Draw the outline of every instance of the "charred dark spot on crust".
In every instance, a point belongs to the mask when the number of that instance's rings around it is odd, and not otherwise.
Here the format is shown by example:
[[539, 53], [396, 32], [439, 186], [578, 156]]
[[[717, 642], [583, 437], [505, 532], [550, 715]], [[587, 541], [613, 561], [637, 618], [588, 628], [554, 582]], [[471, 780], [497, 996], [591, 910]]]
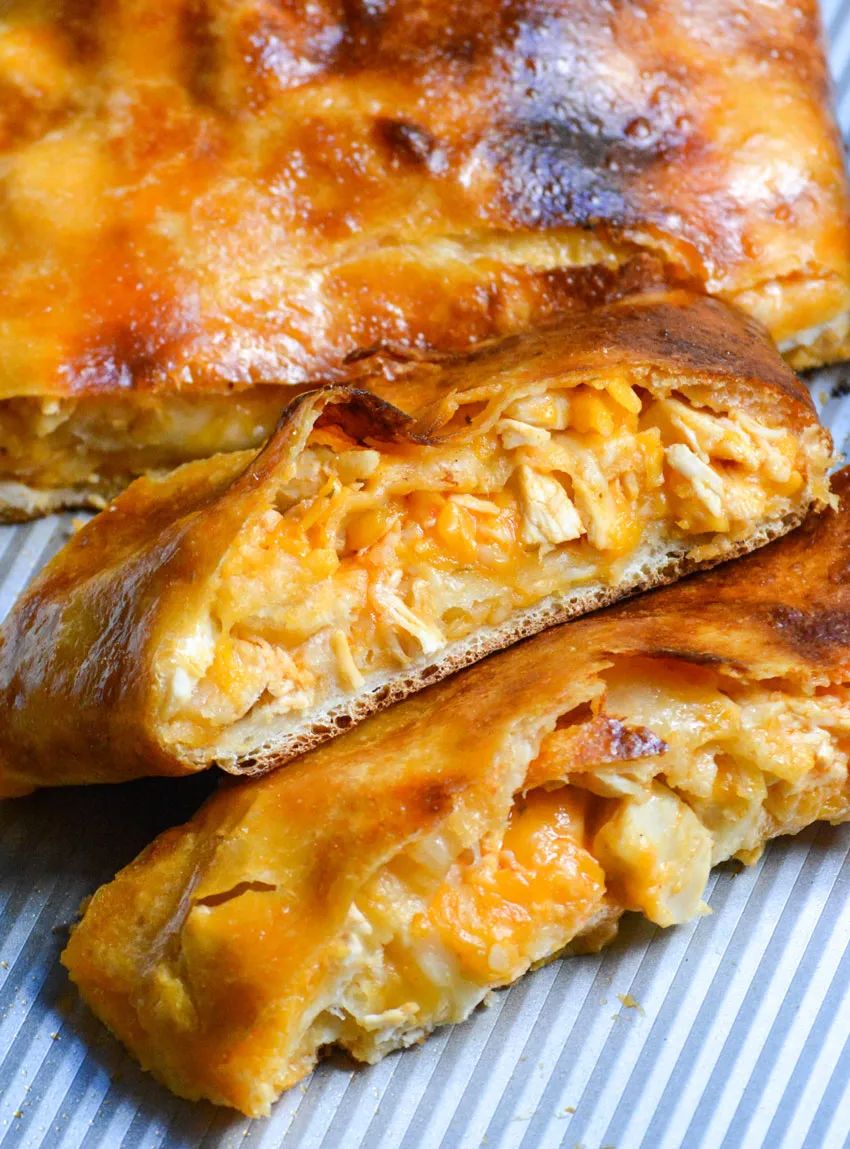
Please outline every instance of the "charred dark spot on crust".
[[384, 144], [398, 166], [424, 167], [436, 174], [447, 169], [447, 158], [437, 141], [426, 129], [412, 122], [385, 118], [379, 118], [375, 124], [375, 132], [380, 142]]
[[580, 125], [548, 121], [541, 123], [520, 123], [488, 148], [491, 158], [504, 175], [504, 192], [514, 217], [526, 226], [545, 227], [592, 224], [603, 219], [616, 224], [624, 222], [628, 212], [623, 186], [626, 171], [635, 172], [638, 168], [637, 158], [624, 152], [621, 171], [615, 176], [606, 177], [603, 172], [610, 148], [615, 147], [614, 142], [595, 139]]
[[627, 726], [619, 719], [605, 716], [601, 716], [592, 723], [594, 743], [600, 755], [599, 762], [631, 761], [643, 757], [664, 755], [668, 749], [667, 743], [648, 728], [641, 726]]
[[218, 44], [213, 29], [213, 17], [208, 0], [186, 0], [181, 12], [181, 42], [185, 47], [184, 59], [185, 63], [184, 82], [188, 91], [199, 104], [214, 106], [217, 102]]
[[837, 649], [846, 648], [850, 643], [850, 612], [839, 609], [824, 609], [809, 613], [801, 610], [780, 605], [776, 605], [769, 610], [770, 623], [791, 645], [810, 658], [824, 659]]
[[275, 892], [278, 887], [274, 884], [262, 881], [246, 880], [238, 883], [228, 890], [196, 899], [193, 904], [196, 907], [200, 906], [213, 908], [233, 900], [248, 892]]
[[81, 62], [88, 63], [96, 58], [100, 50], [100, 43], [98, 31], [103, 25], [102, 0], [61, 0], [56, 15], [57, 26], [62, 30], [72, 50], [74, 57]]
[[350, 388], [344, 402], [329, 403], [323, 410], [317, 421], [317, 426], [338, 426], [356, 441], [397, 442], [403, 441], [428, 442], [427, 438], [415, 432], [413, 418], [388, 402], [368, 392]]
[[644, 19], [635, 21], [631, 6], [581, 4], [529, 10], [519, 22], [506, 58], [511, 77], [504, 95], [507, 111], [501, 132], [481, 143], [482, 152], [500, 173], [504, 206], [513, 219], [527, 226], [591, 226], [602, 220], [615, 228], [656, 219], [666, 201], [654, 192], [655, 168], [662, 172], [702, 145], [694, 120], [688, 113], [694, 105], [694, 71], [658, 35], [659, 25], [665, 25], [670, 15], [643, 11]]
[[505, 194], [513, 217], [527, 226], [549, 227], [569, 225], [590, 226], [602, 220], [614, 226], [623, 226], [641, 217], [635, 190], [653, 166], [666, 162], [685, 146], [686, 126], [659, 125], [657, 109], [644, 115], [636, 114], [620, 124], [612, 124], [590, 115], [527, 122], [519, 121], [498, 139], [486, 145], [487, 153], [503, 174]]
[[436, 779], [430, 780], [415, 788], [406, 789], [400, 797], [406, 807], [410, 810], [421, 812], [423, 816], [439, 817], [449, 812], [452, 806], [454, 796], [459, 788], [457, 782], [452, 779]]

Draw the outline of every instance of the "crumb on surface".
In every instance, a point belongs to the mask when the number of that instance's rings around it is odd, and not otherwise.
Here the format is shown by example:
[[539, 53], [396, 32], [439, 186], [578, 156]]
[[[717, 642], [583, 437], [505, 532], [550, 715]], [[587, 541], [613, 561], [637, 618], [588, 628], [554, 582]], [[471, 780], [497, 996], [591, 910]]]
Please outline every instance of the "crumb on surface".
[[636, 999], [629, 993], [625, 994], [618, 994], [617, 996], [624, 1008], [636, 1010], [641, 1016], [644, 1016], [644, 1009]]

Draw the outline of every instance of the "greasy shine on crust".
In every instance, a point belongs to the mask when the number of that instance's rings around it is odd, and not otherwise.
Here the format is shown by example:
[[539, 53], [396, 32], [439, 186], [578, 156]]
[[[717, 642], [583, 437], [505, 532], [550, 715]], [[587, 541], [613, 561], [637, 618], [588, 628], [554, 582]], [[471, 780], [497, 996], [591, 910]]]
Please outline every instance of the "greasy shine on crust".
[[[317, 1010], [347, 1002], [343, 980], [327, 995], [353, 944], [345, 931], [371, 911], [382, 868], [405, 889], [435, 891], [446, 866], [440, 850], [470, 858], [491, 831], [500, 840], [512, 795], [520, 811], [531, 786], [563, 782], [590, 790], [594, 821], [583, 840], [606, 869], [600, 900], [575, 933], [595, 946], [605, 941], [623, 908], [642, 908], [662, 926], [696, 913], [709, 864], [733, 853], [751, 861], [768, 837], [796, 832], [815, 819], [844, 820], [850, 813], [846, 747], [847, 699], [836, 744], [803, 767], [767, 764], [768, 786], [756, 800], [752, 825], [737, 833], [763, 775], [746, 760], [731, 764], [713, 747], [725, 779], [707, 803], [696, 798], [699, 770], [677, 782], [665, 756], [669, 747], [643, 726], [625, 730], [617, 717], [587, 722], [588, 687], [604, 670], [638, 658], [643, 681], [663, 685], [665, 672], [692, 684], [681, 714], [713, 705], [710, 684], [718, 675], [728, 693], [753, 687], [768, 704], [811, 705], [850, 682], [850, 471], [835, 481], [841, 509], [812, 516], [798, 531], [746, 558], [538, 636], [402, 703], [270, 777], [221, 789], [187, 825], [168, 831], [92, 899], [62, 958], [89, 1005], [147, 1068], [184, 1097], [206, 1097], [256, 1116], [312, 1067], [318, 1044], [301, 1040]], [[696, 836], [682, 836], [671, 861], [663, 841], [643, 835], [628, 882], [619, 881], [611, 861], [629, 828], [614, 810], [647, 811], [660, 792], [634, 804], [604, 786], [622, 767], [631, 779], [665, 771], [681, 802], [667, 838], [674, 843], [686, 822]], [[684, 875], [695, 860], [687, 843], [707, 840], [715, 843], [688, 906], [671, 917], [646, 902], [647, 890], [661, 873], [654, 850]], [[394, 935], [381, 911], [376, 927], [379, 945], [387, 945], [384, 978], [433, 938], [420, 923]], [[562, 760], [562, 772], [534, 775], [541, 732], [552, 732], [555, 740], [577, 729], [590, 734]], [[408, 1037], [393, 1031], [386, 1046], [343, 1038], [358, 1056], [371, 1060], [422, 1035], [413, 1019]], [[427, 1033], [432, 986], [421, 991], [421, 979], [406, 986]], [[792, 722], [781, 750], [805, 756], [809, 730]], [[449, 890], [470, 888], [456, 875]], [[463, 1009], [440, 1019], [461, 1020]], [[669, 873], [662, 880], [680, 894]], [[380, 1024], [370, 1013], [364, 1027]]]
[[[221, 450], [256, 446], [268, 432], [294, 385], [347, 377], [349, 358], [379, 344], [415, 351], [455, 351], [612, 295], [622, 268], [647, 251], [762, 320], [796, 365], [809, 365], [846, 354], [850, 305], [850, 237], [847, 190], [814, 0], [786, 5], [747, 0], [660, 0], [612, 5], [590, 0], [448, 0], [296, 4], [280, 0], [125, 0], [81, 6], [71, 0], [10, 0], [0, 18], [0, 513], [13, 518], [110, 496], [133, 476]], [[214, 401], [233, 392], [250, 393], [266, 385], [231, 422]]]
[[[777, 354], [754, 321], [744, 321], [721, 302], [680, 292], [631, 298], [575, 318], [568, 325], [506, 339], [440, 363], [384, 362], [383, 373], [364, 376], [369, 390], [340, 386], [306, 394], [294, 400], [267, 446], [256, 456], [248, 452], [191, 463], [161, 480], [140, 479], [72, 539], [19, 600], [0, 631], [0, 781], [6, 794], [23, 793], [36, 786], [125, 779], [146, 774], [182, 774], [217, 762], [239, 773], [268, 769], [333, 736], [354, 721], [530, 633], [704, 566], [739, 555], [797, 526], [811, 506], [824, 505], [830, 439], [818, 424], [808, 392]], [[499, 625], [483, 627], [367, 687], [334, 695], [335, 701], [268, 729], [248, 756], [182, 748], [165, 740], [160, 715], [162, 683], [154, 672], [159, 650], [206, 609], [217, 572], [247, 522], [267, 514], [284, 479], [293, 474], [312, 426], [340, 426], [360, 445], [434, 445], [462, 438], [471, 416], [458, 429], [452, 418], [464, 394], [496, 394], [505, 402], [531, 380], [552, 387], [593, 376], [631, 377], [636, 374], [649, 387], [676, 388], [699, 405], [740, 412], [779, 433], [793, 433], [804, 472], [802, 484], [774, 518], [747, 520], [737, 534], [664, 538], [612, 582], [590, 581], [511, 612]]]

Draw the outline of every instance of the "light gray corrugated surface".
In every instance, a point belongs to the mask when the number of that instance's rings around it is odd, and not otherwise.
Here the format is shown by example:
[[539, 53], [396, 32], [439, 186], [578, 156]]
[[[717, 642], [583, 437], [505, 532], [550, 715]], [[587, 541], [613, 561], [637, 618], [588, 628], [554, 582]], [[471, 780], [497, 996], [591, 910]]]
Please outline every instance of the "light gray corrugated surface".
[[[282, 1100], [268, 1122], [254, 1122], [174, 1099], [139, 1071], [77, 1003], [57, 962], [64, 931], [82, 898], [137, 852], [159, 828], [187, 817], [210, 783], [204, 778], [185, 783], [152, 782], [111, 789], [40, 795], [0, 811], [0, 1149], [154, 1149], [159, 1146], [270, 1149], [424, 1149], [438, 1146], [531, 1149], [561, 1145], [591, 1149], [756, 1149], [837, 1149], [850, 1143], [850, 829], [817, 828], [770, 848], [758, 866], [738, 874], [728, 868], [712, 878], [709, 901], [715, 913], [694, 926], [663, 932], [638, 921], [628, 922], [615, 946], [599, 957], [570, 959], [531, 975], [464, 1026], [441, 1032], [424, 1045], [365, 1071], [330, 1062]], [[0, 532], [0, 618], [32, 573], [62, 542], [71, 519], [52, 519]], [[843, 123], [850, 136], [850, 2], [825, 4]], [[850, 455], [850, 398], [827, 402], [823, 416]], [[644, 1012], [622, 1008], [617, 995], [633, 995]], [[841, 375], [835, 371], [813, 386], [819, 396]]]

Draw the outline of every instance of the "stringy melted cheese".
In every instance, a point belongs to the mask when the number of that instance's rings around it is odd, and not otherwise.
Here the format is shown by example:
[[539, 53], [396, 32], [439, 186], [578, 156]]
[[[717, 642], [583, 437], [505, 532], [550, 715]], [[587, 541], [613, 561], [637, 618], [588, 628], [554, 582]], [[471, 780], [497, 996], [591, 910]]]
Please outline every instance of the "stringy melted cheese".
[[[763, 427], [744, 414], [720, 415], [694, 409], [680, 396], [654, 399], [618, 379], [518, 398], [468, 435], [454, 436], [432, 447], [404, 444], [360, 446], [337, 428], [314, 429], [292, 477], [265, 512], [249, 520], [220, 568], [209, 612], [164, 646], [158, 663], [164, 716], [177, 740], [189, 747], [204, 744], [215, 732], [252, 719], [299, 714], [419, 664], [478, 631], [498, 625], [554, 594], [593, 583], [614, 584], [638, 553], [671, 538], [703, 536], [709, 549], [717, 534], [742, 537], [756, 520], [782, 515], [804, 480], [799, 444], [791, 433]], [[462, 426], [466, 407], [453, 418]]]

